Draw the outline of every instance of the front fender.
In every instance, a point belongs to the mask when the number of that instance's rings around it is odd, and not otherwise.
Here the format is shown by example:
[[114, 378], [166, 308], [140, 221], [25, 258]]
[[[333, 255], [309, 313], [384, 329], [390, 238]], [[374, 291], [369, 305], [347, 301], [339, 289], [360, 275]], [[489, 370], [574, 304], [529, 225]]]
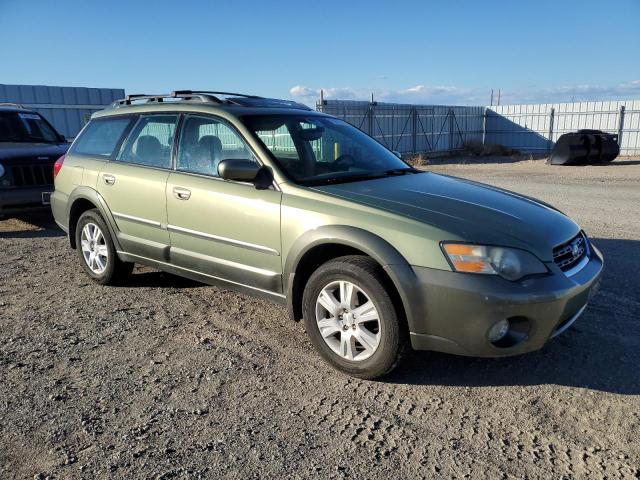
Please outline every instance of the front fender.
[[371, 257], [382, 266], [390, 278], [399, 294], [406, 315], [410, 330], [413, 331], [414, 319], [420, 317], [421, 313], [417, 311], [419, 303], [410, 301], [418, 282], [414, 271], [404, 257], [388, 242], [382, 238], [364, 229], [345, 225], [332, 225], [330, 226], [322, 226], [304, 233], [294, 242], [287, 255], [283, 275], [290, 311], [293, 312], [295, 274], [298, 266], [303, 256], [317, 246], [335, 244], [351, 247], [359, 250]]
[[288, 252], [284, 270], [286, 276], [294, 272], [301, 258], [314, 247], [325, 244], [339, 244], [355, 248], [363, 251], [383, 266], [407, 264], [406, 260], [390, 243], [378, 236], [364, 229], [345, 225], [330, 225], [319, 227], [304, 233], [295, 241]]

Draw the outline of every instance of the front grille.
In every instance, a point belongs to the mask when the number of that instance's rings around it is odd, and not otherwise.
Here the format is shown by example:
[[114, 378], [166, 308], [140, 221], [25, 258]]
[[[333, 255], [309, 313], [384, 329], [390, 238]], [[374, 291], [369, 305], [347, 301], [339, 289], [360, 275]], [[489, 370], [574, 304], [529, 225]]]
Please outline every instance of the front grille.
[[13, 179], [13, 186], [34, 186], [49, 185], [53, 184], [53, 169], [51, 165], [45, 164], [39, 165], [18, 165], [10, 167]]
[[581, 231], [577, 236], [553, 249], [553, 258], [554, 262], [563, 272], [567, 272], [578, 265], [588, 254], [588, 242], [586, 236]]

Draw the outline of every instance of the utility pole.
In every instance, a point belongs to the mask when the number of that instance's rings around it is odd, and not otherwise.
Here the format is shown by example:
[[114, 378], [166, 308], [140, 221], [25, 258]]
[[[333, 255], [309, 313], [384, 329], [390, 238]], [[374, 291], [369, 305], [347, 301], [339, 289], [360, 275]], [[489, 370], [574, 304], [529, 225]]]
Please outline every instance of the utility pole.
[[498, 91], [497, 106], [501, 105], [500, 104], [501, 90], [499, 89]]
[[490, 106], [493, 106], [493, 103], [494, 91], [495, 90], [491, 89], [491, 95]]

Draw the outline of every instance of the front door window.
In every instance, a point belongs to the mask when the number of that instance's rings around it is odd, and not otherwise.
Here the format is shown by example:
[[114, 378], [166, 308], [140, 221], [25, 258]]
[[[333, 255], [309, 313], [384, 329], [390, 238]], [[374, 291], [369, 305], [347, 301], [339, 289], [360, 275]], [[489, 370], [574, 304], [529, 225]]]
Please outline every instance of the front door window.
[[185, 117], [178, 149], [176, 169], [180, 171], [218, 177], [218, 164], [223, 160], [234, 159], [256, 160], [244, 141], [236, 131], [221, 121], [209, 117], [191, 116]]

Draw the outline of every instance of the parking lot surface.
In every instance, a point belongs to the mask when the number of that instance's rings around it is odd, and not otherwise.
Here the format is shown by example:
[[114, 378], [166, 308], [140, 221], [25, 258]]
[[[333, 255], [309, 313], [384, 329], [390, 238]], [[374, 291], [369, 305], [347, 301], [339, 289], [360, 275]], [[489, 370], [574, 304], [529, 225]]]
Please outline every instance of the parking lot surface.
[[470, 163], [468, 159], [448, 159], [426, 169], [481, 181], [533, 196], [555, 205], [580, 223], [605, 257], [605, 277], [600, 291], [577, 324], [538, 352], [515, 358], [474, 359], [427, 352], [412, 353], [395, 373], [379, 382], [352, 379], [329, 368], [313, 351], [301, 324], [290, 321], [284, 307], [137, 266], [125, 287], [100, 287], [86, 278], [64, 235], [46, 214], [0, 220], [0, 478], [312, 478], [433, 478], [639, 478], [640, 469], [640, 161], [628, 159], [597, 167], [551, 167], [541, 161]]

